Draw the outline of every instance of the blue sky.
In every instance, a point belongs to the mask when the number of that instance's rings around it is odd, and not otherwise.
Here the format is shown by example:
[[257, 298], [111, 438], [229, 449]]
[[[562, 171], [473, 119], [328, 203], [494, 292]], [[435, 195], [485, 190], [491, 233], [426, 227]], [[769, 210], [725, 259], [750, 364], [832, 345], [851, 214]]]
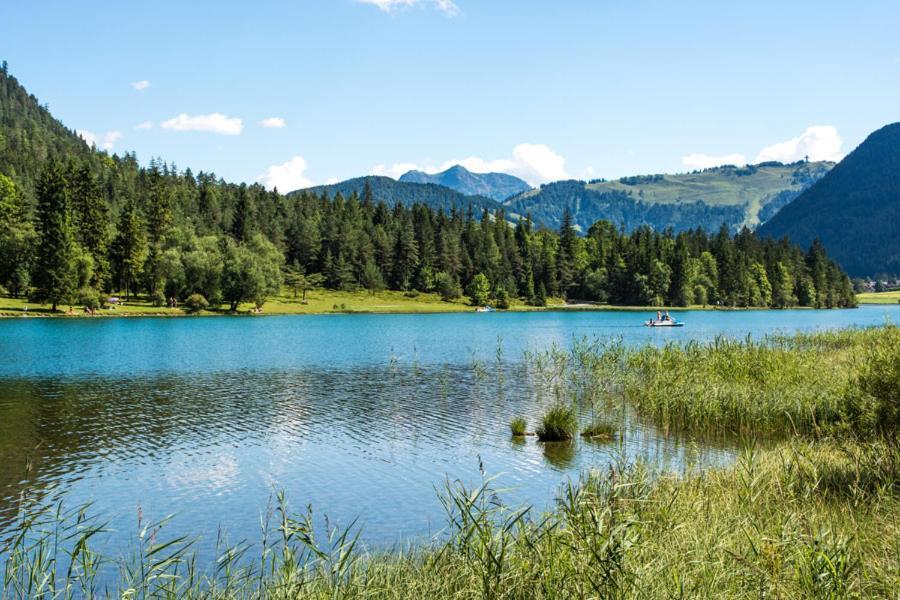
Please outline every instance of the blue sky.
[[900, 117], [900, 1], [722, 2], [443, 0], [303, 0], [294, 2], [4, 2], [0, 8], [0, 58], [9, 61], [10, 71], [66, 124], [113, 151], [135, 150], [143, 163], [157, 155], [182, 167], [215, 172], [231, 181], [260, 181], [283, 189], [373, 173], [396, 175], [411, 166], [433, 170], [458, 161], [476, 170], [495, 169], [520, 175], [534, 184], [564, 177], [582, 178], [679, 171], [715, 164], [763, 159], [836, 158], [850, 151], [871, 131]]

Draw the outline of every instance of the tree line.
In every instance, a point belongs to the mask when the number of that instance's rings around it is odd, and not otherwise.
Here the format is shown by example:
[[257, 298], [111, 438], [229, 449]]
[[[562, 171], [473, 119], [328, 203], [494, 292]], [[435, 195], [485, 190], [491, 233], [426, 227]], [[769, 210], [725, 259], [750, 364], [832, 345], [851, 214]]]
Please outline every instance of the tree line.
[[473, 304], [507, 307], [514, 297], [540, 307], [551, 297], [636, 305], [685, 305], [846, 307], [856, 303], [851, 282], [816, 241], [807, 252], [785, 241], [760, 240], [748, 229], [732, 235], [726, 226], [713, 235], [699, 229], [677, 233], [641, 227], [629, 233], [601, 220], [580, 236], [567, 210], [558, 231], [535, 226], [526, 215], [512, 225], [502, 209], [475, 211], [471, 206], [437, 210], [421, 203], [389, 205], [375, 200], [368, 184], [361, 195], [302, 192], [288, 196], [256, 186], [228, 184], [207, 173], [194, 174], [156, 160], [142, 168], [132, 154], [119, 157], [96, 153], [85, 159], [50, 162], [37, 177], [33, 192], [0, 174], [0, 284], [13, 296], [25, 295], [55, 308], [69, 303], [95, 307], [109, 294], [143, 295], [156, 304], [189, 300], [235, 309], [245, 301], [260, 305], [287, 286], [296, 294], [318, 286], [344, 290], [390, 290], [436, 292], [449, 301], [468, 294]]

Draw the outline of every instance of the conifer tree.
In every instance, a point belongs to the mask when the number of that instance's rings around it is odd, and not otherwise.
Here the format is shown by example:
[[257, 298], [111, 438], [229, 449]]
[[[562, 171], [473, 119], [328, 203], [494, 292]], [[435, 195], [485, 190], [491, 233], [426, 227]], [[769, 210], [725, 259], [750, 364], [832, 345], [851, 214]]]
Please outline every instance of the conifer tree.
[[56, 311], [59, 304], [71, 299], [76, 284], [74, 266], [74, 242], [69, 213], [69, 200], [66, 180], [60, 167], [52, 163], [45, 171], [38, 183], [37, 190], [37, 207], [39, 243], [33, 280], [36, 287], [34, 295], [36, 300], [51, 303], [51, 310]]

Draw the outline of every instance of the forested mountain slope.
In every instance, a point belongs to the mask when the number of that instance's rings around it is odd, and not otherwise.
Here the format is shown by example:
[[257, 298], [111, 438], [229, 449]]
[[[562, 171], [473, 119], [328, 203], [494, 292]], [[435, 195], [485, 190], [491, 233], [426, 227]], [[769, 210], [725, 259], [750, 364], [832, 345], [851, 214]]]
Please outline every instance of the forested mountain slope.
[[504, 204], [513, 216], [530, 215], [536, 223], [554, 227], [558, 225], [564, 210], [570, 211], [578, 228], [584, 232], [598, 219], [608, 220], [630, 231], [645, 224], [659, 231], [671, 226], [676, 232], [699, 227], [712, 232], [724, 224], [734, 231], [745, 225], [752, 228], [769, 218], [827, 172], [834, 165], [826, 162], [801, 164], [766, 163], [742, 167], [724, 166], [686, 174], [636, 176], [626, 177], [613, 181], [596, 181], [589, 183], [573, 180], [547, 184], [509, 199]]
[[900, 274], [900, 123], [893, 123], [873, 133], [823, 178], [784, 208], [760, 229], [760, 234], [777, 238], [787, 236], [795, 243], [807, 247], [815, 238], [819, 238], [832, 256], [853, 276], [871, 276], [881, 273]]

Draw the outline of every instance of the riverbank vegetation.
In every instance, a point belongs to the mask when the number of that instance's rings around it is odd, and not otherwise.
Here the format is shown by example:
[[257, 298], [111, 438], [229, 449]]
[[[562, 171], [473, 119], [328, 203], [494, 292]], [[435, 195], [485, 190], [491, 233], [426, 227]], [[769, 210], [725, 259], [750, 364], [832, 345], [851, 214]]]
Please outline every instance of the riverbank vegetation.
[[283, 497], [273, 511], [261, 544], [218, 547], [214, 569], [202, 570], [187, 538], [166, 539], [162, 524], [141, 524], [132, 555], [101, 557], [104, 526], [87, 508], [71, 510], [22, 497], [16, 532], [1, 551], [7, 560], [3, 588], [8, 598], [80, 595], [180, 598], [354, 598], [464, 597], [468, 598], [647, 597], [798, 598], [893, 597], [900, 585], [900, 446], [897, 442], [900, 407], [900, 327], [889, 326], [750, 341], [715, 340], [709, 343], [630, 350], [615, 342], [578, 341], [568, 351], [556, 348], [526, 356], [526, 367], [548, 408], [567, 401], [579, 417], [596, 410], [591, 422], [615, 417], [622, 401], [655, 426], [742, 440], [735, 463], [719, 468], [684, 467], [679, 473], [621, 459], [608, 469], [584, 473], [580, 481], [561, 487], [555, 509], [545, 513], [504, 504], [497, 480], [489, 478], [470, 486], [448, 481], [440, 496], [446, 513], [445, 529], [431, 542], [405, 550], [368, 552], [359, 542], [359, 528], [321, 530], [311, 512], [292, 513]]

